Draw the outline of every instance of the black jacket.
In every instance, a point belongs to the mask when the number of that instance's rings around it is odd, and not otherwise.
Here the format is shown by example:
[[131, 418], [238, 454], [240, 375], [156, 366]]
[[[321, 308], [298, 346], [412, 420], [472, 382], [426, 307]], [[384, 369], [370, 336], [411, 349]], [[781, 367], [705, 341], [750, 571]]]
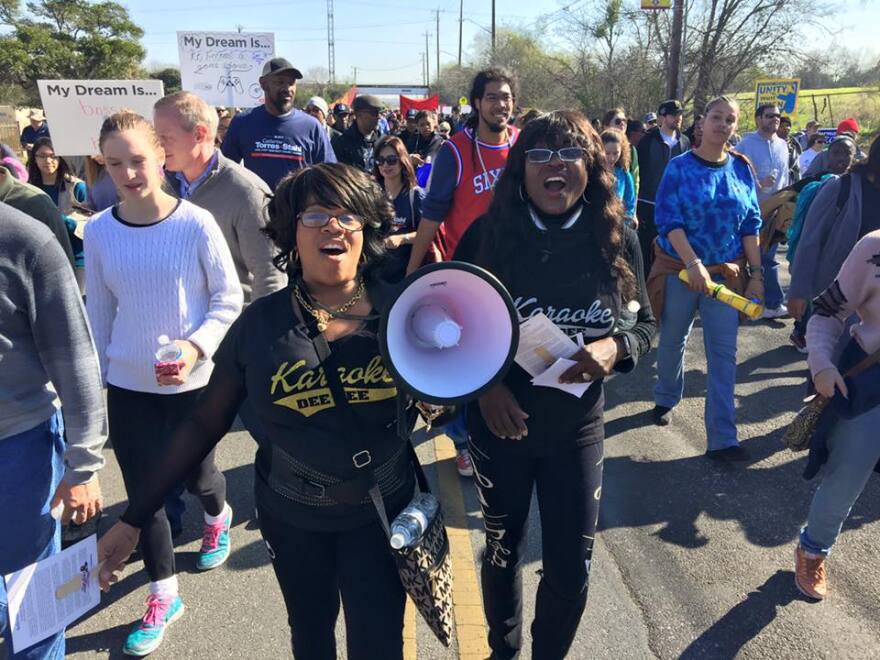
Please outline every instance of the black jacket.
[[347, 130], [332, 139], [331, 143], [338, 162], [353, 166], [371, 174], [373, 167], [373, 147], [379, 135], [375, 132], [369, 136], [363, 136], [358, 129], [357, 125], [354, 121]]
[[654, 201], [659, 184], [668, 163], [671, 159], [684, 153], [690, 149], [690, 142], [686, 135], [679, 134], [679, 140], [673, 148], [668, 147], [663, 140], [659, 128], [654, 128], [643, 137], [637, 148], [638, 154], [640, 177], [638, 196], [639, 200]]
[[431, 137], [426, 139], [418, 131], [412, 135], [406, 144], [407, 151], [411, 154], [417, 154], [425, 160], [429, 157], [433, 158], [444, 142], [444, 139], [437, 133], [432, 133]]

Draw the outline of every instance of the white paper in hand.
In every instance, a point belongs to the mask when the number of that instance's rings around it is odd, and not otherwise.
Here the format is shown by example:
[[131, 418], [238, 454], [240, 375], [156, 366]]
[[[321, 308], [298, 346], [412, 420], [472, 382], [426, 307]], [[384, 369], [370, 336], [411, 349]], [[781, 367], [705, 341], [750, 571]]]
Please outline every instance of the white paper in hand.
[[532, 379], [532, 385], [556, 388], [580, 398], [582, 397], [592, 384], [592, 381], [580, 383], [563, 384], [559, 382], [559, 377], [570, 367], [578, 363], [575, 361], [563, 358], [559, 358], [556, 362], [542, 373]]
[[12, 631], [13, 650], [17, 653], [58, 632], [100, 603], [96, 535], [91, 536], [59, 553], [4, 576], [8, 598], [9, 625]]
[[536, 377], [542, 374], [559, 358], [571, 358], [578, 350], [578, 346], [544, 314], [540, 313], [533, 316], [520, 325], [520, 337], [515, 360], [529, 375]]

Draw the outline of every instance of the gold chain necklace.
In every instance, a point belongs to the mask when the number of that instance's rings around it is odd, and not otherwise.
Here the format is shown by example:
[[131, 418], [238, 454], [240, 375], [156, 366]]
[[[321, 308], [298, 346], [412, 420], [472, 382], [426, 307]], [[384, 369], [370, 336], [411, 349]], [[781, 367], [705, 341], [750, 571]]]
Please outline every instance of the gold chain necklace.
[[306, 299], [298, 285], [294, 286], [294, 293], [296, 298], [305, 310], [316, 319], [318, 332], [323, 332], [328, 328], [329, 322], [341, 314], [346, 312], [355, 306], [361, 299], [365, 291], [365, 286], [363, 280], [359, 280], [358, 287], [353, 296], [346, 302], [340, 306], [334, 309], [328, 309], [311, 305]]

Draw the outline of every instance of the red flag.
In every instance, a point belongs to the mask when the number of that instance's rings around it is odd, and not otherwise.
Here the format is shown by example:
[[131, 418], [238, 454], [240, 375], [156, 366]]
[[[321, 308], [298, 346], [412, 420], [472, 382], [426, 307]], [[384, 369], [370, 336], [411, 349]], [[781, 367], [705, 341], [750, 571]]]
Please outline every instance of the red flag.
[[430, 110], [437, 111], [439, 108], [439, 97], [437, 94], [426, 99], [414, 99], [401, 95], [400, 94], [399, 99], [401, 115], [405, 117], [407, 112], [411, 109], [420, 110]]
[[337, 104], [342, 103], [350, 107], [354, 99], [357, 95], [357, 86], [351, 86], [344, 94], [335, 100], [330, 104], [331, 109], [337, 105]]

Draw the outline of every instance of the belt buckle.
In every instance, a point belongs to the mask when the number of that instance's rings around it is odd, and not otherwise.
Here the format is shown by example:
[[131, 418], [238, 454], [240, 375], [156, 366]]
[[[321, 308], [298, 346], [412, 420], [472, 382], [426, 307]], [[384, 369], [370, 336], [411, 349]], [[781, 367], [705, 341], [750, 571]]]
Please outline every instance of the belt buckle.
[[372, 461], [371, 453], [367, 450], [362, 450], [352, 456], [352, 460], [355, 467], [359, 469], [368, 466]]

